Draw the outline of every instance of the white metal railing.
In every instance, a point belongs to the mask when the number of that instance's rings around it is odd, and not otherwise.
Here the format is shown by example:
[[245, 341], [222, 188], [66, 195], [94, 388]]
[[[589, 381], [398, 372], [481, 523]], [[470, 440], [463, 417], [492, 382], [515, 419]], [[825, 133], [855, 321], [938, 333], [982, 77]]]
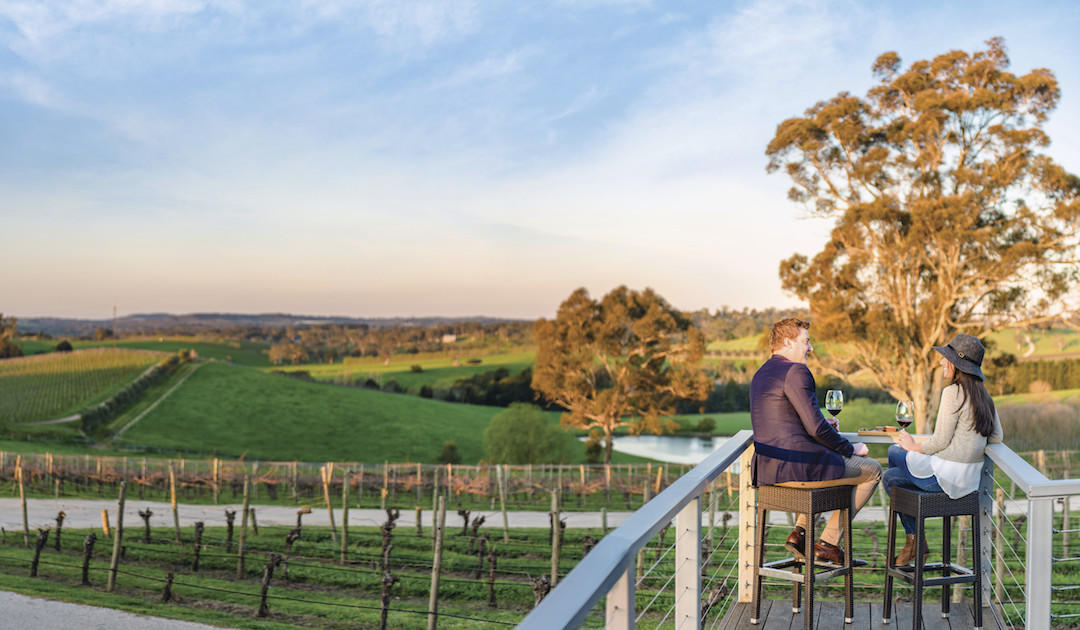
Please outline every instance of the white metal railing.
[[[545, 630], [580, 627], [595, 606], [605, 597], [605, 628], [624, 630], [634, 629], [639, 617], [636, 601], [638, 555], [645, 545], [674, 519], [675, 531], [673, 577], [673, 606], [660, 622], [672, 622], [677, 630], [698, 629], [702, 626], [702, 560], [723, 552], [719, 545], [702, 548], [702, 495], [711, 482], [741, 458], [737, 551], [738, 560], [726, 578], [705, 577], [727, 590], [727, 579], [737, 572], [737, 586], [730, 591], [740, 603], [751, 601], [750, 572], [754, 535], [754, 491], [750, 484], [750, 459], [753, 453], [752, 432], [745, 429], [726, 441], [718, 450], [634, 513], [621, 526], [607, 535], [517, 627], [526, 630]], [[1054, 564], [1080, 560], [1072, 557], [1054, 557], [1054, 534], [1067, 535], [1072, 529], [1054, 529], [1054, 503], [1080, 492], [1080, 479], [1050, 480], [1003, 443], [989, 446], [980, 492], [984, 604], [1001, 617], [1002, 625], [1018, 625], [1021, 614], [1024, 627], [1030, 630], [1049, 630], [1053, 618], [1069, 618], [1074, 613], [1051, 614], [1051, 604], [1073, 606], [1071, 602], [1052, 602], [1053, 593], [1080, 591], [1080, 584], [1054, 584]], [[1026, 498], [1026, 513], [1020, 527], [1004, 513], [1005, 507], [994, 473], [996, 466]], [[1016, 557], [1008, 568], [1008, 553], [1017, 554], [1002, 543], [1011, 532], [1024, 546], [1023, 567]], [[851, 440], [872, 443], [892, 443], [891, 438], [843, 434]], [[658, 568], [659, 560], [651, 565], [650, 572]], [[725, 564], [718, 565], [717, 572], [723, 572]]]

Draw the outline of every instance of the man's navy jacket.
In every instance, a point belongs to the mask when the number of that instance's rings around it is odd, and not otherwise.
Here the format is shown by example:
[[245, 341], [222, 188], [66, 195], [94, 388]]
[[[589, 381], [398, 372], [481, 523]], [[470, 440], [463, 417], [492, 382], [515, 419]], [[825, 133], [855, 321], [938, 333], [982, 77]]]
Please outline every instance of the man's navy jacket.
[[814, 380], [807, 366], [774, 354], [755, 373], [750, 386], [750, 406], [755, 452], [752, 464], [752, 477], [754, 486], [793, 481], [822, 481], [842, 478], [845, 473], [844, 457], [852, 457], [854, 446], [833, 428], [822, 415], [818, 405]]

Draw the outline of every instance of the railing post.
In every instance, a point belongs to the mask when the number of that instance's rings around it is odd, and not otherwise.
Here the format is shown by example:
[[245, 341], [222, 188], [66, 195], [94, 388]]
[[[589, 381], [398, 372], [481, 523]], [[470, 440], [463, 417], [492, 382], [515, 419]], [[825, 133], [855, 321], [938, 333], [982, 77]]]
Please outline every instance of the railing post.
[[750, 443], [740, 457], [739, 486], [738, 545], [738, 602], [750, 602], [752, 598], [752, 573], [753, 551], [755, 535], [755, 510], [756, 494], [752, 486], [751, 463], [754, 452], [754, 446]]
[[634, 563], [632, 558], [626, 569], [608, 592], [606, 602], [606, 630], [634, 630], [636, 618], [635, 603], [635, 594]]
[[991, 576], [994, 575], [993, 550], [994, 486], [994, 464], [988, 456], [984, 456], [984, 463], [979, 492], [980, 518], [980, 535], [982, 582], [982, 607], [991, 607], [994, 601]]
[[675, 630], [700, 630], [701, 590], [701, 498], [699, 494], [688, 502], [681, 510], [676, 517], [675, 617]]
[[1045, 497], [1028, 499], [1028, 517], [1027, 521], [1025, 577], [1026, 613], [1025, 626], [1026, 630], [1050, 630], [1050, 615], [1052, 571], [1052, 540], [1053, 498]]

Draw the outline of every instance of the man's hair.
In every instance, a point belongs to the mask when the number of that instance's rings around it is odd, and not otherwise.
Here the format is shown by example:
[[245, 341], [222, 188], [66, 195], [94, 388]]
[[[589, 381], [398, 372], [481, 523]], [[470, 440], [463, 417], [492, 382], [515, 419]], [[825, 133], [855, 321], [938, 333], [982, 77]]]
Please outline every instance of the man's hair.
[[772, 325], [770, 332], [770, 350], [774, 352], [784, 346], [787, 339], [797, 339], [800, 329], [810, 329], [810, 322], [794, 318], [785, 318]]

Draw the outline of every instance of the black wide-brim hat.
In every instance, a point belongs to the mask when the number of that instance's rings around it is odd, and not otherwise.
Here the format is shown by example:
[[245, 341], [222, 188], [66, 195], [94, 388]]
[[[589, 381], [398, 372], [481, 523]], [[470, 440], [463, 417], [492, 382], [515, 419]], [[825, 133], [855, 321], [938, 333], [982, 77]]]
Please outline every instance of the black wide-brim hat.
[[951, 362], [958, 370], [976, 377], [981, 381], [985, 380], [981, 367], [985, 350], [980, 341], [975, 336], [959, 333], [945, 346], [933, 346], [933, 348]]

